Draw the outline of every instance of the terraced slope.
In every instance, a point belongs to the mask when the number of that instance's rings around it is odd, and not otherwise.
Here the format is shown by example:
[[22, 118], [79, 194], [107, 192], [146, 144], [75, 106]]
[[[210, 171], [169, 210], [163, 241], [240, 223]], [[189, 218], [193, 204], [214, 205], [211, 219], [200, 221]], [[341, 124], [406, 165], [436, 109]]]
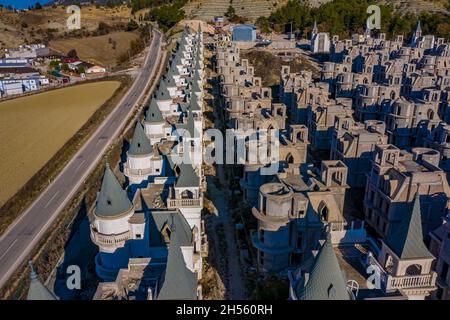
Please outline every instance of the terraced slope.
[[[211, 21], [214, 17], [224, 15], [231, 3], [234, 8], [238, 16], [244, 17], [252, 21], [256, 20], [259, 16], [269, 16], [271, 12], [275, 10], [287, 2], [287, 0], [201, 0], [192, 0], [185, 5], [184, 9], [188, 18], [200, 19], [204, 21]], [[405, 12], [419, 13], [423, 11], [430, 12], [435, 12], [448, 13], [444, 6], [447, 0], [379, 0], [379, 4], [393, 4], [397, 10]], [[311, 6], [317, 7], [332, 0], [308, 0]]]
[[448, 13], [448, 10], [445, 9], [445, 5], [446, 1], [436, 0], [408, 0], [410, 1], [404, 0], [380, 0], [379, 3], [384, 4], [393, 4], [396, 9], [403, 12], [409, 12], [413, 13], [418, 14], [423, 11], [432, 13], [433, 12]]
[[252, 21], [256, 20], [259, 16], [269, 16], [271, 12], [275, 10], [280, 6], [287, 2], [287, 0], [232, 0], [230, 4], [230, 0], [193, 0], [185, 5], [184, 9], [188, 18], [195, 19], [200, 19], [204, 21], [211, 21], [216, 16], [224, 15], [230, 5], [233, 6], [238, 16], [244, 17]]

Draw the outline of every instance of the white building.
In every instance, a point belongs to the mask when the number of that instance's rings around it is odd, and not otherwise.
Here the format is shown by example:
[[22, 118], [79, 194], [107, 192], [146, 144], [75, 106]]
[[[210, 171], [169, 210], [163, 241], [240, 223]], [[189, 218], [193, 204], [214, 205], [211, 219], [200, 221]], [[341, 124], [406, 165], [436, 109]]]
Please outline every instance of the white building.
[[330, 47], [331, 43], [329, 34], [324, 32], [318, 32], [318, 30], [316, 22], [315, 23], [312, 33], [311, 42], [311, 52], [314, 53], [326, 53], [330, 52]]
[[[202, 257], [207, 251], [207, 242], [201, 215], [203, 204], [203, 174], [201, 166], [181, 161], [184, 155], [194, 156], [194, 146], [201, 146], [202, 138], [202, 91], [202, 65], [199, 61], [202, 44], [201, 36], [193, 34], [185, 29], [167, 72], [160, 82], [159, 87], [146, 112], [144, 126], [137, 122], [123, 168], [128, 187], [126, 192], [121, 186], [109, 167], [107, 166], [91, 222], [91, 239], [100, 248], [96, 260], [96, 272], [104, 281], [98, 287], [94, 299], [127, 298], [131, 295], [136, 299], [196, 299], [201, 297], [201, 287], [197, 282], [202, 276]], [[131, 278], [136, 279], [146, 288], [132, 289], [136, 284]], [[176, 129], [183, 129], [181, 136], [175, 134]]]

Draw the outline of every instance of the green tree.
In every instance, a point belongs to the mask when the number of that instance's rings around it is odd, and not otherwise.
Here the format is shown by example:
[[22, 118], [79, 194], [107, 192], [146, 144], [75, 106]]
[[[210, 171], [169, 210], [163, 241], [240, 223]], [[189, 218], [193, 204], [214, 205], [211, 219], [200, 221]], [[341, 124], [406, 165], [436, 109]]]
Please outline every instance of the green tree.
[[139, 26], [137, 22], [134, 20], [132, 19], [128, 22], [127, 27], [127, 31], [133, 31], [139, 28]]
[[231, 5], [230, 5], [227, 10], [225, 14], [225, 16], [231, 20], [232, 19], [236, 16], [236, 13], [234, 7]]
[[267, 17], [261, 16], [256, 20], [255, 24], [261, 31], [261, 32], [265, 33], [269, 33], [271, 31], [269, 19]]
[[63, 63], [61, 67], [61, 71], [62, 70], [66, 72], [68, 72], [70, 69], [67, 63]]
[[77, 68], [77, 72], [78, 74], [82, 74], [86, 72], [84, 67], [83, 66], [79, 66], [81, 67]]
[[77, 55], [77, 51], [74, 49], [72, 49], [68, 51], [67, 56], [70, 58], [75, 58], [79, 57]]

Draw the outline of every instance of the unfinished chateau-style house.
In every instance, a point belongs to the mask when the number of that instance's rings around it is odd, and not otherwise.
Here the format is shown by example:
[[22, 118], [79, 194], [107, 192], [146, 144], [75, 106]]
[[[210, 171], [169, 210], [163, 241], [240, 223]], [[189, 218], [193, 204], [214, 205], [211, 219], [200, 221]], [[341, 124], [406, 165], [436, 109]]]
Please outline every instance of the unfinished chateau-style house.
[[[213, 55], [208, 63], [216, 76], [210, 83], [218, 93], [216, 124], [235, 131], [234, 143], [243, 145], [243, 155], [233, 150], [233, 184], [223, 186], [239, 196], [239, 208], [253, 223], [248, 238], [251, 266], [259, 276], [287, 280], [286, 297], [292, 300], [397, 300], [450, 299], [450, 215], [449, 211], [450, 127], [450, 42], [432, 35], [423, 35], [419, 21], [409, 40], [400, 35], [389, 39], [382, 33], [372, 37], [370, 30], [346, 40], [318, 30], [316, 23], [312, 30], [309, 56], [320, 54], [325, 57], [318, 77], [308, 70], [293, 72], [289, 66], [281, 66], [278, 88], [265, 87], [248, 59], [242, 58], [242, 46], [225, 34], [217, 36], [207, 44]], [[186, 28], [177, 42], [164, 75], [148, 105], [144, 120], [137, 123], [124, 160], [118, 165], [107, 165], [90, 222], [91, 238], [99, 250], [95, 260], [96, 273], [102, 279], [93, 299], [202, 299], [202, 265], [209, 248], [201, 213], [205, 201], [206, 181], [202, 162], [185, 163], [180, 156], [200, 156], [211, 139], [204, 134], [205, 60], [202, 32]], [[29, 295], [50, 299], [54, 298], [32, 272]], [[266, 161], [252, 161], [252, 145], [261, 146], [266, 138], [278, 148], [265, 150]], [[256, 141], [250, 141], [246, 132], [256, 132]]]
[[[277, 140], [279, 146], [276, 172], [265, 173], [266, 164], [254, 164], [246, 159], [242, 165], [240, 184], [243, 202], [247, 205], [257, 223], [251, 239], [256, 255], [255, 267], [264, 274], [289, 278], [289, 299], [449, 299], [449, 270], [448, 222], [449, 216], [448, 149], [450, 130], [447, 123], [450, 97], [450, 43], [431, 35], [423, 35], [419, 21], [408, 44], [401, 35], [390, 40], [382, 33], [372, 38], [370, 31], [344, 40], [321, 32], [314, 26], [311, 39], [311, 53], [328, 53], [329, 59], [323, 63], [319, 78], [314, 78], [311, 71], [291, 72], [289, 65], [281, 67], [279, 91], [264, 86], [247, 59], [240, 58], [241, 46], [225, 37], [216, 41], [215, 62], [228, 128], [244, 131], [250, 129], [272, 129], [278, 131]], [[356, 189], [360, 191], [360, 208], [354, 202]]]

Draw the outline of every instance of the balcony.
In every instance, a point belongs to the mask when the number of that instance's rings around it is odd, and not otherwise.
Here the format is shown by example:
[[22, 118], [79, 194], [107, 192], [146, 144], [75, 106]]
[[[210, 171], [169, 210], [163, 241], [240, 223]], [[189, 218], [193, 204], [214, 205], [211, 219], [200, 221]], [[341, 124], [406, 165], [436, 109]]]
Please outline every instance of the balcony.
[[283, 216], [274, 216], [268, 215], [264, 212], [258, 210], [257, 208], [253, 207], [252, 209], [252, 213], [255, 218], [262, 221], [270, 223], [274, 223], [282, 225], [286, 225], [290, 220], [290, 212]]
[[123, 233], [110, 235], [107, 235], [100, 233], [95, 229], [91, 227], [91, 238], [93, 242], [99, 246], [106, 247], [115, 248], [124, 246], [126, 241], [130, 239], [131, 239], [131, 233], [129, 230]]
[[175, 209], [180, 207], [185, 208], [202, 208], [203, 206], [203, 199], [202, 197], [198, 199], [168, 199], [167, 201], [167, 205], [168, 209]]
[[372, 254], [368, 254], [367, 259], [367, 265], [375, 265], [380, 272], [380, 278], [382, 290], [385, 292], [392, 292], [397, 290], [406, 289], [427, 288], [434, 287], [436, 282], [437, 277], [437, 273], [433, 272], [426, 274], [416, 275], [394, 276], [390, 275], [378, 262]]
[[133, 176], [148, 176], [154, 174], [154, 172], [152, 168], [140, 169], [130, 169], [126, 164], [124, 167], [124, 175], [128, 177]]
[[437, 274], [433, 272], [429, 274], [418, 275], [404, 276], [394, 277], [389, 275], [387, 279], [386, 287], [386, 291], [390, 291], [400, 289], [421, 288], [434, 287], [436, 282]]

